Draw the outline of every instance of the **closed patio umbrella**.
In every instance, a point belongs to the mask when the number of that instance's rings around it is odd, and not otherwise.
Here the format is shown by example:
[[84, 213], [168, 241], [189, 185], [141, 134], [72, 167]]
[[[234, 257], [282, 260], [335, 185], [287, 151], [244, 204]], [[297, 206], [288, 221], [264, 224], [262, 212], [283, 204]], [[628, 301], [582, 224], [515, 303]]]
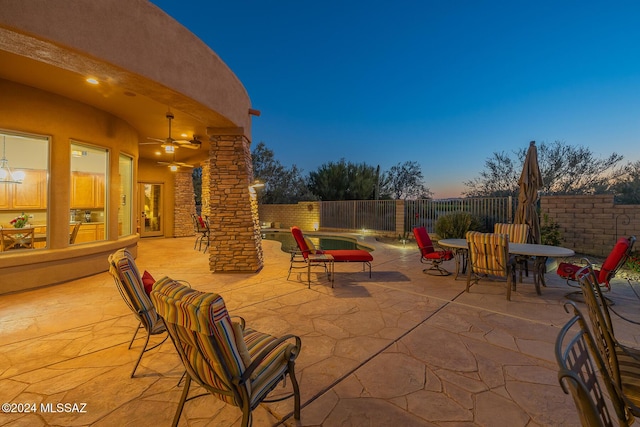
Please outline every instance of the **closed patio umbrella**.
[[518, 197], [518, 205], [515, 219], [515, 223], [526, 224], [530, 226], [530, 241], [533, 243], [541, 243], [540, 222], [536, 207], [538, 199], [538, 191], [543, 185], [542, 176], [539, 169], [537, 150], [535, 141], [531, 141], [526, 156], [522, 172], [518, 182], [520, 189]]

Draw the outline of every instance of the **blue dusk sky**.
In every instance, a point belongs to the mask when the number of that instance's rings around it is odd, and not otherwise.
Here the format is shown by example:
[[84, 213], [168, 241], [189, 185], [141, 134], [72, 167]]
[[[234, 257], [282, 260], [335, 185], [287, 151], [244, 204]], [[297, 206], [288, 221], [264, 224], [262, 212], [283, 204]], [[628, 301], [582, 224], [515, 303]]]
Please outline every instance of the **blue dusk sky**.
[[399, 163], [416, 160], [421, 166], [426, 183], [436, 198], [455, 197], [465, 190], [463, 183], [480, 175], [486, 160], [496, 152], [511, 152], [528, 147], [529, 140], [551, 143], [557, 140], [570, 145], [587, 147], [599, 158], [615, 152], [624, 156], [622, 164], [640, 159], [640, 2], [636, 1], [407, 0], [389, 1], [280, 1], [236, 0], [232, 1], [152, 0], [157, 5], [210, 46], [240, 79], [261, 116], [253, 118], [252, 143], [264, 142], [284, 166], [298, 165], [305, 175], [330, 161], [345, 160], [380, 167], [384, 171]]

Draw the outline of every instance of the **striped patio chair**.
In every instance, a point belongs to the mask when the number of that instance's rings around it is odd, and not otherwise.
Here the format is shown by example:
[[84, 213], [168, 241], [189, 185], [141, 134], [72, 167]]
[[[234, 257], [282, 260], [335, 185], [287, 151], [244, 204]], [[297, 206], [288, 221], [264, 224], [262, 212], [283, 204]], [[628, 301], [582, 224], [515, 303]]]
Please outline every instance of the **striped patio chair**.
[[131, 376], [133, 378], [144, 353], [157, 347], [167, 339], [168, 335], [160, 342], [148, 348], [150, 336], [162, 334], [166, 332], [165, 326], [156, 312], [155, 308], [146, 292], [138, 269], [131, 253], [126, 249], [120, 249], [108, 257], [109, 265], [109, 271], [113, 278], [117, 288], [126, 304], [131, 310], [139, 321], [128, 347], [130, 349], [135, 339], [140, 328], [144, 328], [146, 332], [146, 339], [139, 356], [132, 371]]
[[[262, 402], [272, 402], [294, 397], [294, 418], [300, 419], [300, 395], [295, 373], [295, 361], [301, 349], [300, 337], [289, 335], [278, 338], [245, 327], [244, 321], [241, 317], [237, 323], [228, 314], [223, 298], [217, 294], [200, 292], [185, 286], [167, 277], [163, 277], [154, 284], [151, 297], [168, 330], [169, 334], [186, 369], [186, 381], [172, 425], [177, 426], [193, 380], [220, 400], [241, 408], [243, 416], [242, 426], [250, 426], [252, 411]], [[292, 391], [267, 400], [267, 395], [288, 376], [291, 381]]]
[[[499, 234], [504, 234], [508, 235], [509, 241], [511, 243], [529, 243], [530, 231], [529, 225], [525, 224], [495, 223], [494, 226], [494, 233]], [[525, 256], [516, 256], [515, 261], [520, 273], [520, 281], [522, 284], [523, 272], [528, 278], [528, 265], [529, 257]]]
[[636, 417], [640, 416], [640, 349], [623, 345], [616, 339], [608, 307], [608, 303], [602, 294], [602, 289], [600, 285], [598, 276], [590, 263], [576, 274], [584, 296], [584, 301], [587, 307], [587, 313], [599, 352], [606, 364], [609, 375], [617, 388], [620, 392], [629, 412]]
[[507, 300], [510, 300], [512, 287], [515, 287], [515, 271], [514, 266], [515, 262], [513, 258], [509, 256], [509, 240], [506, 234], [482, 233], [474, 231], [469, 231], [466, 235], [468, 246], [469, 259], [470, 265], [468, 269], [468, 273], [466, 290], [468, 293], [472, 281], [477, 284], [482, 275], [505, 277], [507, 280]]
[[[585, 319], [580, 311], [573, 302], [567, 302], [565, 306], [565, 311], [569, 312], [569, 306], [573, 307], [574, 315], [564, 326], [559, 333], [556, 340], [555, 349], [556, 360], [559, 366], [558, 379], [563, 391], [573, 397], [581, 425], [598, 427], [605, 426], [628, 426], [633, 423], [634, 417], [628, 410], [623, 399], [609, 374], [606, 364], [598, 350], [595, 340], [588, 327]], [[612, 405], [608, 405], [603, 389], [603, 384], [608, 396]], [[616, 417], [614, 422], [612, 414]], [[598, 373], [601, 378], [599, 382]]]

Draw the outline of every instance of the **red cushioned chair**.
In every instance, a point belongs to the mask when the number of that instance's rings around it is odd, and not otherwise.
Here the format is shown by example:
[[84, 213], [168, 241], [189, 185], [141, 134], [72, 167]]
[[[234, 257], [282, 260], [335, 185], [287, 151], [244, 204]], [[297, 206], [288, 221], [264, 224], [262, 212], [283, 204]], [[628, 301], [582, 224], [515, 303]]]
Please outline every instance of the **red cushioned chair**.
[[451, 274], [446, 269], [442, 268], [440, 264], [444, 261], [453, 259], [453, 255], [452, 251], [448, 250], [435, 249], [433, 244], [427, 232], [425, 227], [415, 227], [413, 231], [416, 241], [421, 253], [421, 262], [431, 264], [429, 268], [423, 270], [423, 272], [431, 274], [430, 271], [435, 271], [439, 275], [445, 276]]
[[[308, 259], [309, 254], [323, 254], [332, 255], [335, 263], [346, 262], [359, 262], [363, 263], [363, 271], [367, 265], [369, 268], [369, 277], [371, 277], [371, 262], [373, 261], [373, 257], [369, 251], [357, 249], [335, 250], [323, 250], [310, 247], [308, 242], [305, 238], [300, 228], [296, 226], [291, 227], [291, 232], [297, 244], [299, 250], [306, 263]], [[291, 273], [291, 267], [288, 272]]]
[[[627, 238], [622, 237], [618, 240], [613, 249], [604, 262], [600, 270], [594, 270], [598, 280], [598, 284], [605, 287], [610, 291], [610, 281], [615, 275], [618, 269], [624, 265], [630, 254], [636, 239], [634, 235]], [[564, 262], [559, 264], [557, 270], [557, 274], [561, 277], [565, 279], [570, 286], [575, 286], [569, 282], [578, 282], [578, 271], [584, 268], [584, 265], [576, 265]]]

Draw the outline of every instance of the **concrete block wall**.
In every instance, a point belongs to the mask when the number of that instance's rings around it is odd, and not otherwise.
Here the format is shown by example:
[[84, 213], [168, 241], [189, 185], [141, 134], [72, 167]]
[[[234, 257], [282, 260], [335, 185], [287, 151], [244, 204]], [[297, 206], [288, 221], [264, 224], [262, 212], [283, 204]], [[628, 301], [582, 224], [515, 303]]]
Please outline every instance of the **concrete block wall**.
[[573, 249], [577, 253], [599, 256], [607, 256], [618, 238], [633, 235], [640, 238], [640, 205], [614, 205], [614, 195], [586, 195], [584, 196], [542, 196], [541, 201], [541, 216], [548, 215], [549, 219], [559, 224], [563, 246]]
[[312, 231], [318, 228], [320, 224], [320, 202], [314, 201], [307, 201], [294, 204], [280, 204], [266, 205], [260, 204], [258, 209], [259, 215], [259, 221], [262, 226], [287, 229], [295, 225], [299, 227], [304, 231]]

